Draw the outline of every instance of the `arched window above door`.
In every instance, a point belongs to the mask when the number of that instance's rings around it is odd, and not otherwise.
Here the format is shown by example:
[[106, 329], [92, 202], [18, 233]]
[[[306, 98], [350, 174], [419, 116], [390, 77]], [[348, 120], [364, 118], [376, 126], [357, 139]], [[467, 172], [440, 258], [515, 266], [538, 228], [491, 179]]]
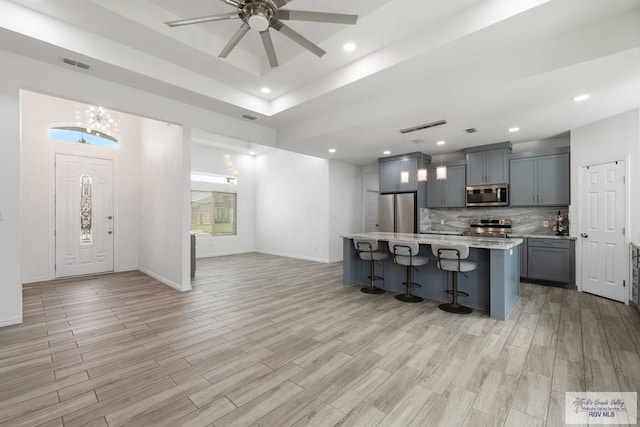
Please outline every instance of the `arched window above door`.
[[114, 148], [118, 147], [118, 140], [116, 137], [97, 131], [87, 132], [86, 127], [75, 126], [71, 125], [53, 126], [49, 129], [49, 138], [62, 141], [74, 143], [79, 143], [110, 148]]

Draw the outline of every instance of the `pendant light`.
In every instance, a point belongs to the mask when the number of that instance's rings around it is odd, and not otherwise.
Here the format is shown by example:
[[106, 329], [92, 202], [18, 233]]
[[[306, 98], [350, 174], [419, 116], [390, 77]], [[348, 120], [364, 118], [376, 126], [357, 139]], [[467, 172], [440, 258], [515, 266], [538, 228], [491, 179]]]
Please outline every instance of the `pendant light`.
[[447, 178], [447, 167], [443, 165], [443, 160], [442, 147], [445, 143], [445, 140], [441, 140], [436, 143], [441, 147], [440, 160], [440, 164], [441, 165], [436, 168], [436, 179], [439, 180], [446, 180]]
[[[428, 179], [428, 171], [424, 164], [424, 155], [422, 146], [424, 143], [424, 139], [421, 138], [420, 147], [420, 167], [417, 171], [417, 181], [420, 182], [426, 182]], [[424, 130], [422, 132], [424, 135]]]

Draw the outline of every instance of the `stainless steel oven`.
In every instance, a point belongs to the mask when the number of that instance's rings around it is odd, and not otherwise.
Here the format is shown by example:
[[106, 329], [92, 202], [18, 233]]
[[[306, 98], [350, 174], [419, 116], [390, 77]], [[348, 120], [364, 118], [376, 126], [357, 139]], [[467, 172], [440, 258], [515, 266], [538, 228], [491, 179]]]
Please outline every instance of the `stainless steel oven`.
[[496, 184], [494, 185], [470, 186], [466, 187], [466, 207], [485, 206], [509, 206], [509, 189], [508, 184]]

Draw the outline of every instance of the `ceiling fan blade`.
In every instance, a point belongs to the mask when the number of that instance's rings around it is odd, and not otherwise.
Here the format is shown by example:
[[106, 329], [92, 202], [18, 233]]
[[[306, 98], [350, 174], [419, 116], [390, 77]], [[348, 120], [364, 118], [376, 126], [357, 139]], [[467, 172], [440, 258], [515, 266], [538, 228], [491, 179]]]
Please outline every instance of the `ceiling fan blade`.
[[239, 17], [238, 12], [229, 12], [229, 13], [193, 18], [166, 22], [164, 23], [170, 27], [174, 27], [201, 23], [231, 19], [238, 19]]
[[242, 4], [239, 2], [235, 0], [221, 0], [222, 2], [235, 7], [237, 8], [241, 8]]
[[226, 58], [229, 54], [235, 47], [250, 29], [250, 27], [245, 21], [241, 26], [232, 37], [227, 44], [220, 53], [218, 57], [222, 58]]
[[275, 68], [279, 66], [276, 54], [270, 34], [268, 29], [260, 32], [260, 34], [271, 68]]
[[292, 1], [293, 0], [273, 0], [273, 3], [279, 8], [283, 6]]
[[276, 22], [272, 24], [272, 28], [273, 28], [319, 57], [322, 57], [326, 52], [318, 46], [303, 36], [284, 24], [280, 21], [276, 21]]
[[329, 23], [355, 25], [358, 19], [358, 15], [318, 12], [310, 11], [288, 10], [281, 10], [283, 9], [277, 11], [277, 16], [279, 19], [286, 20], [305, 21]]

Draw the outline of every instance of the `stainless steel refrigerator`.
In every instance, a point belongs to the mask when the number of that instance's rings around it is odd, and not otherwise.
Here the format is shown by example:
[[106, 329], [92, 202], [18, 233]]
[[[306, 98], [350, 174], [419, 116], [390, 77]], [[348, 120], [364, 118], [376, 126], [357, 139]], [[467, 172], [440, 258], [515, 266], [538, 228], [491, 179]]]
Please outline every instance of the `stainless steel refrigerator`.
[[379, 206], [379, 232], [385, 232], [408, 233], [416, 233], [416, 193], [402, 193], [400, 194], [388, 194], [380, 195]]

